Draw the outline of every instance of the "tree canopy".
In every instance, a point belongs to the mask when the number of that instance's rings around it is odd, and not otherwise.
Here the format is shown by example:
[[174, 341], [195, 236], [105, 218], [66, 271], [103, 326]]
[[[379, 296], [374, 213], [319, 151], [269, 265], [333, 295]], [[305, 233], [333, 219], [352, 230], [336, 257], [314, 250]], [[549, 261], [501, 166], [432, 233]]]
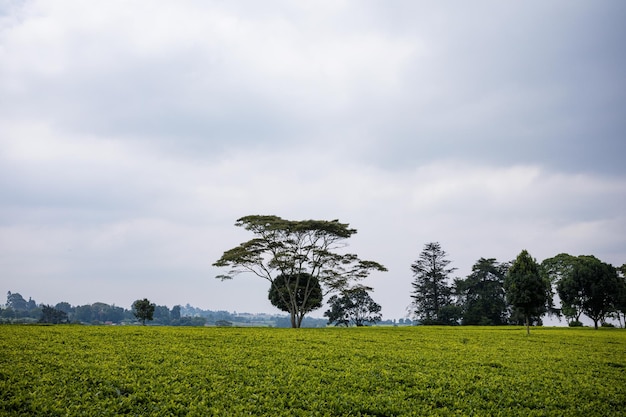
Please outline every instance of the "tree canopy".
[[452, 262], [447, 259], [447, 255], [438, 242], [432, 242], [426, 244], [418, 259], [411, 266], [414, 276], [412, 297], [414, 314], [423, 324], [451, 324], [452, 317], [448, 312], [452, 306], [452, 294], [451, 289], [447, 282], [451, 273], [457, 269], [447, 267]]
[[504, 281], [509, 264], [498, 264], [494, 258], [480, 258], [472, 268], [472, 273], [465, 279], [455, 281], [456, 294], [460, 301], [463, 311], [462, 323], [468, 325], [501, 325], [507, 323], [507, 307], [504, 288]]
[[614, 267], [601, 261], [593, 256], [570, 257], [571, 264], [569, 270], [558, 283], [557, 290], [562, 303], [564, 307], [577, 312], [579, 317], [581, 311], [594, 321], [594, 328], [598, 328], [598, 322], [604, 320], [608, 314], [615, 311], [619, 303], [619, 298], [622, 291], [622, 283]]
[[143, 326], [147, 320], [153, 320], [153, 316], [156, 306], [155, 304], [151, 303], [148, 299], [144, 298], [143, 300], [137, 300], [133, 303], [132, 308], [133, 313], [137, 319], [141, 321]]
[[504, 283], [507, 301], [523, 316], [528, 334], [530, 334], [530, 319], [534, 316], [540, 316], [546, 313], [552, 302], [550, 281], [541, 274], [537, 263], [526, 250], [523, 250], [516, 259], [508, 270]]
[[369, 294], [367, 288], [360, 286], [342, 291], [341, 295], [333, 295], [329, 300], [330, 309], [325, 312], [323, 316], [328, 317], [328, 324], [343, 325], [347, 326], [351, 324], [359, 327], [368, 324], [373, 324], [382, 320], [381, 310], [381, 306], [374, 301]]
[[[374, 261], [361, 260], [356, 254], [338, 252], [346, 246], [345, 240], [356, 233], [356, 229], [350, 228], [347, 223], [341, 223], [337, 220], [308, 220], [298, 221], [286, 220], [274, 215], [250, 215], [237, 220], [235, 225], [253, 233], [254, 238], [224, 252], [221, 258], [212, 265], [219, 267], [230, 267], [226, 274], [217, 275], [217, 279], [231, 279], [241, 272], [250, 272], [273, 283], [278, 276], [295, 277], [302, 273], [307, 274], [310, 280], [316, 279], [322, 289], [323, 295], [347, 289], [350, 283], [364, 279], [373, 271], [386, 271], [385, 267]], [[285, 304], [290, 306], [290, 315], [293, 327], [300, 327], [301, 323], [298, 319], [308, 307], [297, 299], [296, 287], [287, 286], [289, 301]]]
[[[294, 310], [298, 311], [296, 321], [302, 322], [304, 315], [322, 306], [323, 296], [321, 287], [318, 280], [306, 273], [301, 273], [294, 276], [280, 275], [272, 282], [268, 295], [270, 302], [276, 307], [283, 311], [288, 312]], [[295, 297], [290, 297], [290, 294], [295, 294]]]

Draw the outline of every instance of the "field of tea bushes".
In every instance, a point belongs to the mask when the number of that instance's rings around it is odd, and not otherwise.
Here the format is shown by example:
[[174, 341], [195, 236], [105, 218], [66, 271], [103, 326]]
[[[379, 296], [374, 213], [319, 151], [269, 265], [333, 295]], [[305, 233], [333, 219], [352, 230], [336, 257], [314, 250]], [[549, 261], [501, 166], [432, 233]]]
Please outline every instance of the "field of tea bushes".
[[621, 329], [537, 328], [527, 338], [524, 329], [516, 327], [396, 327], [307, 329], [74, 326], [4, 326], [0, 328], [0, 415], [13, 416], [212, 416], [266, 415], [275, 416], [407, 416], [411, 415], [592, 416], [626, 416], [626, 331]]

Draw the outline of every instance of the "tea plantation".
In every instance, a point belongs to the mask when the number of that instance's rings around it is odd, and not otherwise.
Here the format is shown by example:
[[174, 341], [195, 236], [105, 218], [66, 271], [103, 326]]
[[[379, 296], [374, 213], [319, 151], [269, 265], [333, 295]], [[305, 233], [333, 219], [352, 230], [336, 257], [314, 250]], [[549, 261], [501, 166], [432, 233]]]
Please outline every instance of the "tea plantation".
[[127, 327], [103, 326], [0, 326], [0, 416], [232, 416], [255, 415], [282, 416], [393, 416], [428, 415], [451, 416], [626, 416], [626, 331], [620, 329], [536, 328], [528, 338], [522, 328], [410, 327], [338, 328], [314, 329]]

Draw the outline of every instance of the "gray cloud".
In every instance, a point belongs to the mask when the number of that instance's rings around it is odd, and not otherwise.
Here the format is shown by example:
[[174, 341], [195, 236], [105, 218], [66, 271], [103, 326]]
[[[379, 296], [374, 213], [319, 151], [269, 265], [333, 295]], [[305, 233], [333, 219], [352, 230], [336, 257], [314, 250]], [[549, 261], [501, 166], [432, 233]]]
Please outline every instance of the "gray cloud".
[[223, 251], [251, 237], [231, 225], [238, 216], [256, 213], [276, 214], [286, 218], [340, 218], [360, 230], [349, 249], [387, 265], [391, 272], [370, 278], [387, 317], [400, 317], [409, 301], [410, 265], [426, 242], [439, 240], [463, 276], [480, 256], [511, 260], [524, 248], [540, 259], [564, 252], [595, 255], [617, 265], [626, 261], [624, 164], [625, 55], [620, 46], [626, 7], [617, 2], [597, 4], [574, 2], [508, 4], [485, 2], [462, 5], [426, 5], [415, 2], [317, 2], [313, 5], [284, 2], [220, 2], [171, 4], [167, 2], [110, 2], [94, 4], [31, 1], [6, 3], [0, 18], [0, 256], [5, 289], [21, 292], [43, 302], [56, 302], [65, 297], [73, 303], [104, 301], [127, 305], [146, 295], [165, 305], [189, 302], [208, 308], [271, 311], [262, 282], [249, 278], [222, 284], [211, 278], [219, 272], [210, 266]]

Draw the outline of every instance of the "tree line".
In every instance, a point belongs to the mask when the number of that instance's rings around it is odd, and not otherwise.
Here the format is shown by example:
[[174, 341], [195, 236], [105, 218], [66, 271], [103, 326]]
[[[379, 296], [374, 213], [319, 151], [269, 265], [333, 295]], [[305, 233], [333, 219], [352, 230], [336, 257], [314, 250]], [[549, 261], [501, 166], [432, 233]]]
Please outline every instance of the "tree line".
[[[66, 302], [60, 302], [53, 305], [38, 303], [30, 297], [26, 300], [20, 293], [8, 291], [5, 307], [0, 307], [0, 323], [11, 323], [86, 324], [92, 325], [113, 324], [136, 324], [142, 320], [135, 316], [135, 311], [132, 306], [128, 309], [100, 302], [74, 306]], [[189, 326], [230, 326], [234, 325], [284, 327], [291, 327], [289, 317], [282, 315], [242, 313], [205, 309], [193, 306], [187, 303], [186, 305], [176, 305], [170, 309], [164, 305], [155, 305], [150, 321], [146, 315], [146, 320], [154, 325]], [[322, 327], [326, 326], [326, 320], [307, 317], [303, 322], [303, 327]]]
[[[580, 325], [581, 314], [590, 317], [596, 328], [610, 317], [626, 320], [626, 265], [616, 268], [592, 256], [572, 256], [564, 253], [545, 260], [540, 264], [524, 249], [513, 262], [500, 263], [493, 258], [480, 258], [472, 268], [472, 273], [465, 278], [451, 278], [455, 270], [438, 242], [427, 243], [411, 268], [413, 274], [410, 313], [420, 324], [473, 325], [525, 324], [528, 330], [531, 324], [541, 324], [545, 314], [565, 316], [570, 325]], [[272, 215], [252, 215], [239, 218], [234, 225], [252, 233], [254, 238], [224, 252], [213, 266], [231, 268], [224, 274], [217, 275], [217, 279], [231, 279], [241, 273], [251, 273], [269, 282], [268, 298], [274, 306], [290, 314], [292, 327], [299, 327], [305, 314], [321, 307], [323, 297], [330, 295], [330, 309], [324, 313], [332, 325], [360, 325], [374, 323], [381, 319], [379, 306], [368, 294], [374, 289], [359, 283], [373, 271], [386, 271], [385, 267], [377, 262], [360, 259], [356, 254], [344, 253], [347, 239], [357, 232], [346, 223], [320, 220], [291, 221]], [[554, 306], [555, 293], [560, 297], [561, 307]]]
[[[118, 306], [100, 302], [89, 304], [73, 306], [67, 302], [60, 302], [54, 305], [38, 304], [31, 297], [27, 302], [20, 293], [19, 293], [8, 291], [5, 307], [0, 309], [0, 318], [3, 322], [42, 323], [58, 324], [63, 323], [104, 324], [113, 324], [132, 323], [138, 320], [136, 308], [126, 309]], [[181, 315], [181, 306], [177, 305], [170, 309], [166, 306], [153, 306], [152, 316], [157, 324], [180, 325], [185, 325], [187, 320]]]
[[[615, 318], [622, 325], [626, 312], [626, 265], [616, 268], [592, 256], [576, 256], [560, 254], [539, 263], [524, 249], [513, 262], [498, 263], [494, 258], [480, 258], [472, 268], [472, 273], [464, 279], [458, 278], [450, 279], [455, 268], [449, 268], [450, 261], [438, 242], [426, 244], [418, 259], [411, 267], [414, 274], [412, 298], [412, 311], [423, 324], [454, 324], [479, 325], [524, 324], [541, 324], [543, 315], [550, 314], [559, 317], [564, 316], [570, 326], [581, 326], [580, 318], [583, 314], [593, 321], [595, 329], [600, 324], [606, 324], [606, 319]], [[555, 294], [560, 300], [560, 307], [555, 306]]]

